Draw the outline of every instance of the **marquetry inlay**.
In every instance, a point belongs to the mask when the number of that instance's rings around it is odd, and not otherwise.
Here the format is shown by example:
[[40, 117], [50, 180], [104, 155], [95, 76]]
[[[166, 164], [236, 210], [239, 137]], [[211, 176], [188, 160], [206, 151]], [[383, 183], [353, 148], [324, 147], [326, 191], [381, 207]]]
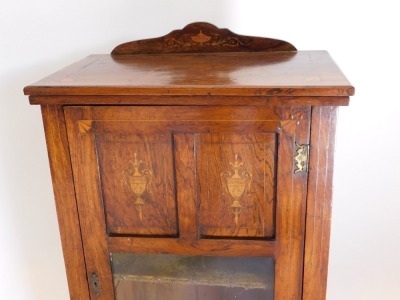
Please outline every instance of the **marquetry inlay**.
[[234, 220], [237, 227], [238, 224], [238, 219], [241, 212], [242, 206], [239, 200], [244, 196], [245, 192], [249, 190], [252, 178], [252, 174], [245, 169], [243, 161], [239, 160], [238, 154], [235, 154], [235, 161], [229, 163], [231, 169], [221, 173], [221, 180], [222, 184], [229, 195], [233, 200], [231, 204], [231, 208], [234, 215]]
[[152, 174], [151, 170], [147, 169], [140, 169], [141, 165], [143, 164], [142, 160], [138, 160], [137, 153], [134, 153], [134, 161], [129, 161], [129, 167], [122, 172], [124, 176], [124, 180], [127, 185], [136, 198], [134, 204], [139, 214], [140, 222], [143, 218], [143, 209], [145, 204], [145, 200], [142, 197], [147, 188], [151, 181]]

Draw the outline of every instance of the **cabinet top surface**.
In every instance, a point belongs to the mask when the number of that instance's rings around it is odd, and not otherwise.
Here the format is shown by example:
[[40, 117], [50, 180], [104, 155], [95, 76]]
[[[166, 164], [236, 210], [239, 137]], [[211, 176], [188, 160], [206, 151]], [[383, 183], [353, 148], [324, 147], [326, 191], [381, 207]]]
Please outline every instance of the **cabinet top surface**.
[[92, 55], [57, 72], [31, 85], [24, 88], [25, 95], [51, 96], [82, 95], [165, 95], [172, 96], [176, 95], [235, 96], [350, 96], [354, 94], [354, 89], [326, 51], [279, 51], [281, 52], [223, 53], [165, 54], [146, 54], [115, 56], [111, 55]]

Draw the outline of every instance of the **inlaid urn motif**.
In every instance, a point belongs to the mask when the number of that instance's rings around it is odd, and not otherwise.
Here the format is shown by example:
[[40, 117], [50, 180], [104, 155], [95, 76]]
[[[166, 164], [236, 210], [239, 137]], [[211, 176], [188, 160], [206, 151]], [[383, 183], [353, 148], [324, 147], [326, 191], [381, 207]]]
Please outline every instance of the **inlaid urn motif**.
[[235, 159], [234, 163], [230, 162], [231, 170], [225, 171], [221, 173], [221, 178], [222, 184], [230, 197], [231, 197], [233, 201], [231, 205], [231, 208], [234, 215], [234, 220], [237, 227], [238, 224], [238, 219], [242, 209], [242, 206], [240, 202], [245, 193], [245, 192], [249, 190], [252, 179], [252, 174], [245, 169], [242, 161], [239, 162], [239, 158], [238, 154], [235, 154]]
[[134, 161], [129, 161], [129, 167], [122, 172], [124, 176], [124, 180], [127, 185], [132, 193], [134, 194], [135, 198], [135, 202], [133, 203], [136, 208], [138, 212], [140, 221], [142, 221], [143, 217], [143, 209], [145, 204], [145, 200], [142, 197], [147, 188], [151, 181], [152, 172], [148, 169], [140, 169], [141, 165], [143, 164], [142, 160], [138, 160], [137, 153], [134, 153]]
[[192, 40], [197, 43], [202, 44], [206, 43], [207, 42], [211, 39], [211, 37], [206, 35], [200, 30], [200, 32], [196, 35], [191, 37]]

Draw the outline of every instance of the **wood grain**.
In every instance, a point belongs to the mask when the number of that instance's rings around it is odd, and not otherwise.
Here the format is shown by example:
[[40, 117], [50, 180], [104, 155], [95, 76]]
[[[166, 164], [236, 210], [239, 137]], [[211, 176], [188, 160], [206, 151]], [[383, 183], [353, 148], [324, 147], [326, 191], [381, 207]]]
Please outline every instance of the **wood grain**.
[[245, 106], [278, 105], [289, 105], [298, 106], [316, 105], [328, 106], [330, 105], [345, 106], [349, 105], [349, 97], [337, 97], [333, 96], [327, 97], [310, 97], [306, 96], [300, 97], [280, 96], [270, 97], [232, 96], [228, 97], [224, 96], [171, 96], [160, 96], [156, 97], [152, 96], [93, 96], [44, 96], [30, 96], [29, 99], [32, 105], [40, 104], [61, 105], [111, 105], [115, 104], [122, 105], [160, 105], [179, 106], [184, 105], [219, 106], [223, 105], [228, 106], [247, 105]]
[[279, 116], [275, 111], [273, 106], [245, 106], [240, 106], [177, 106], [160, 106], [156, 107], [146, 106], [91, 106], [87, 108], [93, 112], [94, 120], [103, 121], [110, 121], [114, 120], [123, 121], [152, 121], [155, 125], [160, 121], [167, 121], [171, 122], [180, 121], [205, 121], [209, 120], [216, 121], [232, 121], [245, 120], [254, 121], [279, 120]]
[[192, 134], [182, 134], [174, 134], [174, 152], [175, 170], [177, 185], [178, 218], [179, 222], [179, 236], [181, 240], [196, 241], [199, 237], [198, 222], [199, 222], [197, 213], [198, 207], [195, 173], [195, 153], [194, 138]]
[[93, 135], [81, 135], [75, 119], [90, 117], [90, 110], [80, 110], [78, 111], [65, 111], [67, 128], [71, 155], [72, 166], [74, 174], [74, 182], [77, 199], [83, 243], [87, 273], [87, 277], [91, 278], [92, 274], [97, 274], [99, 281], [99, 294], [89, 282], [90, 290], [90, 299], [107, 300], [114, 299], [114, 295], [112, 283], [112, 278], [109, 254], [106, 238], [106, 227], [103, 207], [100, 202], [101, 196], [100, 187], [95, 179], [99, 177], [95, 147], [95, 141]]
[[71, 166], [64, 116], [62, 107], [58, 106], [42, 106], [42, 114], [45, 131], [51, 171], [59, 227], [68, 282], [70, 297], [71, 300], [89, 299], [89, 293], [86, 278], [86, 268], [81, 236], [77, 205], [75, 197], [75, 191]]
[[256, 97], [279, 96], [351, 96], [355, 91], [326, 51], [311, 51], [289, 52], [283, 52], [245, 53], [180, 54], [134, 55], [122, 55], [118, 57], [112, 57], [108, 55], [92, 55], [24, 89], [26, 95], [81, 95], [156, 96], [251, 96]]
[[[196, 135], [196, 167], [199, 192], [199, 207], [200, 233], [202, 237], [273, 238], [275, 234], [275, 183], [276, 138], [275, 133], [255, 133], [251, 132], [233, 133], [205, 133]], [[237, 207], [231, 207], [235, 203]]]
[[304, 260], [303, 300], [321, 300], [325, 299], [327, 283], [329, 249], [331, 214], [332, 188], [333, 165], [336, 117], [336, 107], [314, 107], [312, 112], [311, 143], [313, 145], [310, 150], [310, 165], [307, 204], [306, 238]]
[[289, 107], [281, 109], [282, 118], [292, 120], [283, 126], [279, 137], [278, 160], [278, 168], [277, 172], [278, 176], [276, 222], [276, 248], [275, 257], [276, 261], [275, 278], [275, 299], [295, 300], [301, 299], [302, 287], [302, 277], [304, 234], [305, 207], [307, 192], [307, 173], [300, 173], [294, 174], [294, 167], [293, 158], [296, 150], [295, 143], [307, 144], [309, 140], [310, 112], [310, 108], [306, 107]]
[[[178, 231], [176, 209], [176, 191], [173, 166], [173, 150], [171, 134], [144, 134], [136, 132], [132, 127], [126, 134], [120, 134], [119, 132], [94, 135], [96, 142], [96, 149], [103, 203], [106, 217], [107, 229], [108, 234], [115, 234], [176, 236]], [[139, 177], [139, 181], [142, 185], [142, 192], [138, 194], [134, 192], [139, 186], [134, 180]], [[136, 168], [133, 163], [137, 163]]]
[[198, 53], [227, 52], [272, 51], [296, 51], [296, 47], [285, 41], [268, 38], [253, 37], [238, 35], [227, 29], [221, 29], [211, 24], [203, 22], [198, 22], [189, 24], [180, 30], [175, 30], [165, 36], [157, 38], [135, 41], [122, 44], [117, 46], [112, 52], [113, 55], [151, 54], [158, 53]]
[[[76, 120], [82, 124], [82, 134], [94, 134], [101, 135], [105, 134], [124, 135], [136, 132], [140, 134], [165, 134], [173, 132], [177, 133], [184, 132], [193, 134], [203, 132], [273, 132], [280, 124], [279, 118], [272, 107], [267, 108], [260, 106], [235, 106], [231, 107], [225, 106], [182, 106], [176, 107], [162, 106], [157, 108], [144, 106], [128, 106], [120, 107], [94, 106], [89, 108], [92, 112], [93, 118], [89, 120]], [[68, 110], [81, 109], [74, 107], [67, 107]]]
[[107, 237], [110, 252], [123, 252], [157, 254], [157, 253], [172, 254], [203, 255], [228, 256], [273, 257], [275, 252], [276, 241], [250, 240], [207, 239], [193, 240], [188, 239], [162, 238], [119, 237]]
[[[310, 107], [246, 107], [208, 106], [190, 107], [107, 107], [65, 107], [69, 129], [71, 147], [78, 158], [72, 161], [77, 169], [85, 162], [85, 171], [77, 170], [76, 180], [86, 184], [77, 188], [78, 203], [83, 202], [81, 214], [85, 216], [86, 225], [91, 238], [99, 241], [91, 257], [100, 257], [98, 251], [128, 251], [146, 253], [166, 253], [204, 255], [240, 255], [273, 256], [276, 260], [276, 299], [296, 299], [300, 296], [303, 265], [304, 223], [307, 174], [293, 174], [295, 143], [308, 143]], [[156, 240], [152, 227], [147, 228], [150, 237], [141, 239], [137, 237], [108, 237], [104, 243], [106, 230], [104, 220], [110, 205], [99, 190], [101, 174], [106, 170], [114, 174], [107, 164], [118, 165], [117, 161], [127, 155], [111, 155], [108, 159], [96, 157], [110, 151], [127, 151], [129, 142], [141, 140], [145, 145], [140, 152], [145, 161], [152, 161], [149, 148], [160, 149], [151, 140], [163, 141], [163, 137], [172, 134], [173, 138], [174, 167], [167, 167], [166, 172], [176, 174], [177, 188], [179, 231], [178, 239], [161, 237]], [[231, 203], [224, 202], [221, 188], [216, 188], [215, 184], [221, 181], [221, 175], [238, 152], [247, 165], [244, 171], [254, 174], [254, 187], [247, 192], [254, 193], [250, 201], [242, 201], [245, 209], [236, 230], [231, 212], [227, 213]], [[107, 268], [105, 259], [86, 262], [97, 268]], [[275, 213], [276, 217], [276, 242], [259, 241], [248, 238], [273, 238], [275, 234]], [[246, 122], [264, 124], [264, 127], [246, 126]], [[127, 233], [137, 230], [135, 224], [130, 224]], [[120, 210], [123, 205], [116, 205], [114, 211], [122, 216]], [[162, 150], [163, 154], [170, 158], [171, 150]], [[275, 203], [276, 183], [278, 188], [276, 212]], [[157, 174], [157, 164], [152, 164], [153, 173]], [[218, 158], [207, 165], [208, 157]], [[247, 238], [240, 242], [230, 238]], [[277, 168], [277, 184], [275, 180], [275, 168]], [[97, 168], [98, 161], [105, 166]], [[230, 122], [240, 127], [230, 127]], [[110, 276], [104, 270], [102, 276]], [[274, 161], [279, 157], [277, 167]], [[115, 188], [109, 188], [116, 195]], [[98, 141], [96, 151], [95, 136]], [[214, 239], [201, 239], [210, 236]], [[259, 232], [259, 226], [265, 227]]]

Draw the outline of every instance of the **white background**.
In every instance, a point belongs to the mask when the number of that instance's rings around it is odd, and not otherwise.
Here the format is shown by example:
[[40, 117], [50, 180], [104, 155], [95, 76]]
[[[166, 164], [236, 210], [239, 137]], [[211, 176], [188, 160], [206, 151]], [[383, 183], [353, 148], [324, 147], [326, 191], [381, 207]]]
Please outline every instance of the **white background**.
[[293, 1], [209, 0], [195, 1], [173, 0], [148, 0], [144, 1], [110, 0], [36, 0], [0, 0], [0, 261], [0, 298], [8, 300], [60, 300], [69, 299], [61, 249], [40, 111], [39, 106], [30, 106], [22, 91], [23, 87], [91, 53], [109, 53], [116, 44], [132, 40], [160, 36], [194, 21], [207, 21], [241, 34], [264, 36], [283, 39], [292, 43], [300, 50], [328, 50], [356, 89], [356, 96], [352, 98], [350, 106], [341, 108], [338, 122], [334, 185], [334, 199], [328, 289], [328, 300], [394, 300], [400, 298], [400, 128], [398, 117], [400, 109], [399, 82], [399, 37], [400, 19], [394, 1], [353, 1], [347, 0], [325, 1], [318, 0]]

